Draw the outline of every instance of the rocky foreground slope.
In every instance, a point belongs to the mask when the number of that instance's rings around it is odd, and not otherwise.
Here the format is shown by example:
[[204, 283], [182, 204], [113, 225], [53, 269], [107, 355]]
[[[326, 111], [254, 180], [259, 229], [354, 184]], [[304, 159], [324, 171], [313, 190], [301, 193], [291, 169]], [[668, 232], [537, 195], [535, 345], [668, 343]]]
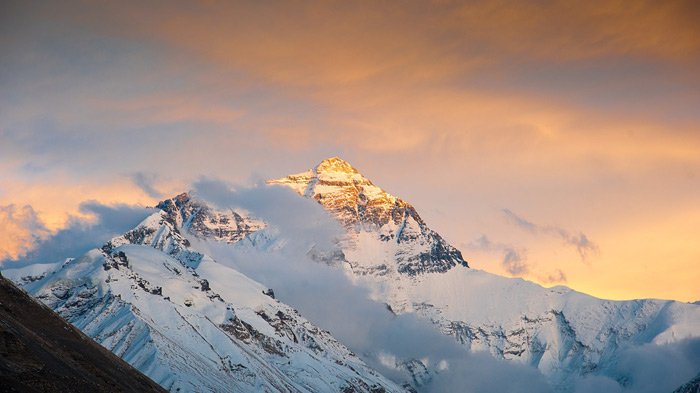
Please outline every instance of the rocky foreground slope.
[[8, 280], [0, 276], [0, 391], [24, 393], [41, 392], [164, 392], [162, 388], [112, 353], [99, 345], [62, 319], [52, 311], [34, 300]]

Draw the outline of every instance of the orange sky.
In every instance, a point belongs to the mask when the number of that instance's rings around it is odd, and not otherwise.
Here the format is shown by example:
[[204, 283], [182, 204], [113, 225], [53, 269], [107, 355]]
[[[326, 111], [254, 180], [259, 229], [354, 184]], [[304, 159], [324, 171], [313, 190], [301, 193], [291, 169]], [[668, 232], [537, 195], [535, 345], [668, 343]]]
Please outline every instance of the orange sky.
[[[700, 298], [700, 121], [700, 8], [697, 2], [518, 2], [326, 2], [282, 3], [172, 2], [143, 5], [137, 2], [74, 3], [9, 2], [0, 16], [0, 113], [0, 256], [16, 256], [32, 244], [28, 204], [51, 231], [59, 228], [84, 200], [147, 205], [183, 189], [201, 175], [242, 183], [307, 169], [327, 156], [342, 155], [381, 187], [413, 203], [432, 227], [461, 249], [474, 267], [552, 285], [561, 283], [594, 295], [613, 298], [656, 297], [693, 301]], [[582, 257], [574, 242], [583, 235], [596, 250]], [[519, 225], [505, 210], [522, 219]]]

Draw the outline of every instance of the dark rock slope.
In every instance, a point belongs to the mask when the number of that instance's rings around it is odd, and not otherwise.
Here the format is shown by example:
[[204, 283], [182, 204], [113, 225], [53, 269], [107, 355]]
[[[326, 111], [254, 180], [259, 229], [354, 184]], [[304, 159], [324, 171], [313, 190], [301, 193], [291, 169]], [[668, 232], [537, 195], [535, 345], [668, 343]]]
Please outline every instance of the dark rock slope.
[[0, 392], [91, 392], [165, 392], [162, 388], [69, 324], [51, 310], [35, 301], [0, 275]]
[[700, 393], [700, 374], [697, 375], [697, 376], [685, 384], [674, 391], [673, 393]]

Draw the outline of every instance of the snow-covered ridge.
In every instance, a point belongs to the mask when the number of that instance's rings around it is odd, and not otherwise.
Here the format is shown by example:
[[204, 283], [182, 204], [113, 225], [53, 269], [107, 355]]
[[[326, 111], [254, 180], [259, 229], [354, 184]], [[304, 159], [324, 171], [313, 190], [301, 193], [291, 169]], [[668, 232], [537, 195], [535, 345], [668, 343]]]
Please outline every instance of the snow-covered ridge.
[[264, 227], [264, 223], [251, 217], [244, 212], [231, 209], [227, 211], [219, 211], [212, 209], [204, 203], [193, 198], [186, 192], [173, 198], [160, 202], [156, 207], [162, 210], [167, 214], [167, 218], [175, 227], [179, 227], [200, 238], [206, 238], [233, 243]]

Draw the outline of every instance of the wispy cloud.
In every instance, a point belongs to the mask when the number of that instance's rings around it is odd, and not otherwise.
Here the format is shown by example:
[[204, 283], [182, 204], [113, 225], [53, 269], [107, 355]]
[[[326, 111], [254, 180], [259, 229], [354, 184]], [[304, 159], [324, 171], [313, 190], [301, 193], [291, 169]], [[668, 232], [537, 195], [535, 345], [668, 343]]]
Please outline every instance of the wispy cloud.
[[[514, 276], [530, 276], [536, 278], [537, 281], [544, 284], [563, 283], [567, 283], [567, 278], [564, 272], [559, 268], [549, 273], [543, 273], [536, 270], [532, 264], [528, 262], [528, 249], [524, 247], [520, 247], [502, 242], [494, 241], [484, 234], [479, 237], [463, 246], [468, 249], [497, 253], [501, 255], [500, 265], [510, 274]], [[522, 221], [524, 225], [531, 224], [526, 221]]]
[[128, 176], [136, 186], [137, 186], [148, 195], [154, 198], [162, 198], [163, 193], [157, 190], [155, 186], [157, 179], [156, 175], [152, 173], [140, 172], [135, 172]]
[[527, 262], [527, 248], [519, 248], [513, 245], [493, 241], [488, 237], [483, 234], [478, 238], [465, 246], [468, 248], [492, 252], [498, 252], [502, 254], [502, 258], [501, 263], [502, 267], [512, 275], [519, 276], [527, 273], [530, 271], [530, 267]]
[[542, 283], [546, 284], [561, 283], [567, 283], [567, 278], [564, 272], [560, 269], [556, 269], [555, 271], [545, 276], [538, 276], [538, 280]]
[[519, 275], [527, 273], [529, 271], [529, 267], [526, 263], [525, 259], [521, 252], [516, 251], [515, 249], [510, 248], [505, 250], [504, 258], [503, 259], [502, 264], [506, 269], [509, 272], [514, 275]]
[[559, 238], [566, 244], [575, 248], [583, 261], [586, 261], [588, 257], [599, 253], [599, 247], [582, 232], [572, 233], [563, 228], [551, 225], [538, 225], [520, 216], [506, 208], [501, 210], [508, 221], [526, 231], [536, 234], [543, 234]]

